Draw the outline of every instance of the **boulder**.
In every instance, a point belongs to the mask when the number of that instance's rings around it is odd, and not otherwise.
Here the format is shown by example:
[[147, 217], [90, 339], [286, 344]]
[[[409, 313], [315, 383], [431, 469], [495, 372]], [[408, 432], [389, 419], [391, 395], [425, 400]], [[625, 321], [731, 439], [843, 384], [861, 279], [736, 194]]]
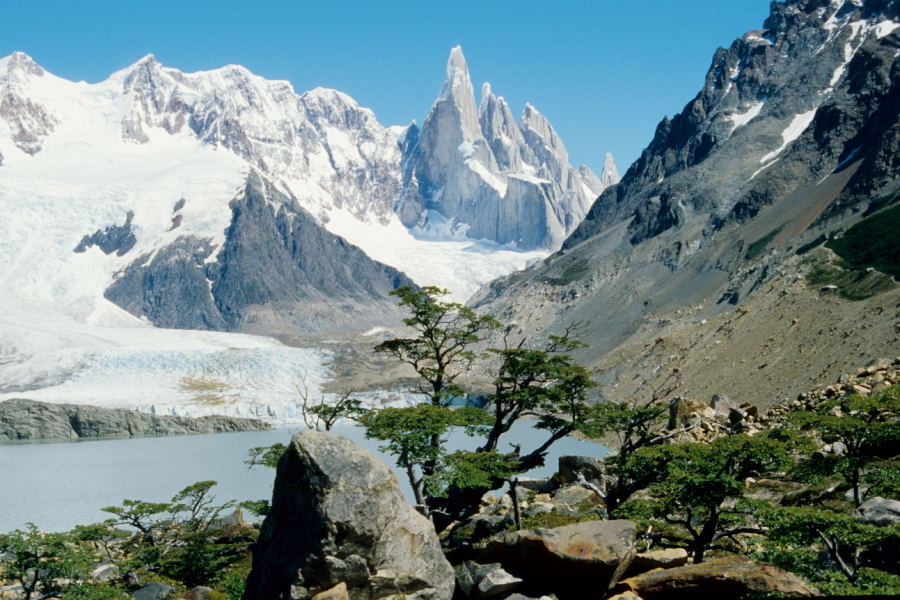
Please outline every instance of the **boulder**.
[[594, 491], [578, 486], [568, 486], [559, 490], [552, 498], [551, 503], [558, 511], [568, 514], [576, 515], [583, 511], [584, 508], [595, 505], [602, 506], [602, 501]]
[[186, 593], [184, 597], [187, 600], [207, 600], [214, 593], [214, 589], [204, 586], [195, 586]]
[[315, 595], [312, 600], [349, 600], [350, 597], [348, 591], [346, 583], [342, 582], [327, 590], [321, 592]]
[[512, 591], [521, 585], [523, 580], [505, 571], [499, 563], [481, 564], [471, 561], [466, 561], [457, 567], [456, 572], [457, 589], [466, 597], [476, 599], [496, 597]]
[[592, 589], [602, 592], [612, 586], [630, 565], [635, 549], [636, 524], [627, 520], [608, 521], [590, 521], [549, 529], [524, 530], [508, 534], [490, 541], [481, 555], [482, 562], [498, 562], [509, 572], [524, 579], [527, 586], [527, 593], [546, 594], [555, 593], [560, 600], [583, 597], [585, 581], [590, 581]]
[[525, 488], [538, 493], [551, 493], [559, 487], [559, 483], [556, 479], [551, 477], [543, 478], [538, 478], [518, 477], [518, 486]]
[[94, 581], [103, 582], [109, 581], [119, 576], [119, 570], [117, 566], [111, 562], [109, 563], [104, 563], [97, 566], [91, 571], [91, 577]]
[[900, 501], [879, 497], [873, 497], [860, 505], [856, 510], [856, 516], [860, 518], [865, 523], [878, 526], [885, 526], [895, 524], [900, 522]]
[[254, 549], [253, 566], [246, 585], [245, 600], [308, 599], [343, 582], [351, 600], [371, 600], [402, 596], [410, 600], [450, 600], [454, 587], [454, 572], [443, 554], [433, 527], [429, 521], [407, 504], [392, 470], [377, 457], [344, 438], [327, 432], [303, 431], [295, 435], [278, 464], [271, 509], [262, 526], [259, 539]]
[[560, 456], [558, 463], [558, 477], [561, 484], [566, 485], [574, 484], [578, 483], [578, 473], [581, 473], [587, 481], [596, 485], [603, 491], [605, 491], [605, 476], [606, 472], [603, 460], [595, 457], [583, 456]]
[[677, 567], [687, 564], [688, 560], [688, 554], [686, 550], [681, 548], [670, 548], [649, 551], [636, 554], [625, 576], [628, 577], [660, 568], [665, 569]]
[[689, 426], [704, 419], [712, 420], [716, 418], [716, 410], [701, 402], [696, 401], [684, 398], [679, 398], [671, 404], [669, 411], [669, 420], [667, 425], [667, 429], [671, 430]]
[[748, 594], [807, 597], [817, 595], [815, 589], [795, 575], [772, 565], [754, 562], [741, 556], [731, 556], [674, 568], [654, 570], [622, 581], [614, 591], [620, 593], [633, 592], [645, 600], [674, 600], [689, 597], [735, 598]]
[[133, 593], [134, 600], [163, 600], [172, 597], [172, 592], [175, 590], [170, 586], [157, 582], [151, 582]]

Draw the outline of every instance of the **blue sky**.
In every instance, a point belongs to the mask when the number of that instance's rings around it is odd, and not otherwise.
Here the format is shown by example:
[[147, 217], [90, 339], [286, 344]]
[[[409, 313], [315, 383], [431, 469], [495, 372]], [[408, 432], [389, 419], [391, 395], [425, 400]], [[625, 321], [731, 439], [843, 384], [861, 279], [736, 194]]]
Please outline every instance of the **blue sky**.
[[605, 151], [613, 151], [622, 173], [648, 143], [660, 118], [678, 112], [700, 89], [715, 48], [728, 45], [747, 30], [761, 28], [768, 11], [769, 0], [619, 0], [480, 2], [335, 1], [133, 0], [5, 1], [0, 22], [0, 57], [21, 49], [57, 76], [94, 82], [152, 52], [164, 64], [188, 72], [237, 63], [266, 78], [290, 80], [298, 92], [318, 86], [337, 88], [373, 110], [385, 126], [423, 120], [443, 81], [446, 60], [451, 46], [462, 45], [477, 93], [483, 81], [491, 81], [495, 93], [506, 97], [516, 115], [528, 101], [548, 116], [568, 147], [572, 162], [600, 169]]

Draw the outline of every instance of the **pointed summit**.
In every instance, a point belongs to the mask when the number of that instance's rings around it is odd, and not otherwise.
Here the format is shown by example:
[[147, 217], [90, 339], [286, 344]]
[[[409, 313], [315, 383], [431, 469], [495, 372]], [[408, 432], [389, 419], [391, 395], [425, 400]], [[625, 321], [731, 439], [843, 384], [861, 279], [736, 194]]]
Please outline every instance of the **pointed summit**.
[[616, 184], [620, 181], [620, 176], [617, 169], [617, 166], [611, 153], [607, 152], [605, 155], [603, 168], [600, 175], [600, 180], [604, 187], [607, 187]]
[[451, 50], [446, 69], [447, 78], [441, 93], [441, 98], [447, 98], [467, 91], [474, 96], [467, 63], [463, 54], [460, 46], [455, 46]]
[[9, 55], [0, 59], [0, 73], [11, 75], [15, 73], [20, 75], [22, 74], [38, 76], [42, 76], [45, 72], [28, 54], [20, 51], [16, 51]]

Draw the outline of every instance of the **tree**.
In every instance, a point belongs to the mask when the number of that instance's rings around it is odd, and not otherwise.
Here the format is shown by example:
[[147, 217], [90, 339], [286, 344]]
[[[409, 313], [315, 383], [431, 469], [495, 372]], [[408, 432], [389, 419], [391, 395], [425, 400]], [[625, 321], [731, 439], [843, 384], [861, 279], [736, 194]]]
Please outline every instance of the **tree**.
[[35, 593], [41, 598], [63, 595], [67, 589], [86, 577], [87, 568], [90, 563], [90, 556], [65, 534], [42, 532], [32, 523], [28, 523], [25, 530], [18, 529], [8, 534], [0, 535], [0, 553], [5, 553], [10, 556], [0, 564], [0, 573], [6, 578], [20, 583], [23, 588], [24, 600], [30, 600]]
[[[763, 512], [763, 522], [767, 525], [770, 549], [788, 549], [787, 554], [801, 554], [803, 549], [821, 547], [839, 571], [851, 585], [850, 589], [835, 588], [834, 593], [846, 593], [863, 584], [867, 587], [892, 581], [894, 594], [900, 584], [900, 578], [865, 566], [864, 554], [889, 540], [893, 540], [894, 548], [900, 539], [900, 527], [896, 524], [881, 526], [869, 525], [853, 515], [824, 508], [803, 506], [799, 507], [775, 507]], [[815, 570], [815, 551], [806, 553], [808, 557], [804, 564], [796, 565], [795, 569], [815, 578], [821, 578], [821, 573]], [[766, 558], [775, 558], [777, 563], [784, 556], [782, 552]], [[870, 589], [870, 593], [879, 593], [884, 590]], [[891, 564], [891, 557], [886, 557], [886, 563]]]
[[[513, 475], [542, 464], [546, 451], [554, 442], [582, 426], [589, 414], [586, 398], [587, 390], [594, 385], [585, 369], [564, 353], [584, 345], [570, 338], [571, 328], [558, 336], [551, 336], [543, 348], [531, 349], [521, 342], [479, 353], [473, 350], [483, 334], [500, 326], [494, 317], [478, 314], [463, 305], [441, 301], [447, 291], [432, 287], [417, 289], [406, 287], [393, 292], [412, 314], [403, 322], [418, 334], [414, 337], [388, 340], [376, 346], [375, 351], [388, 353], [412, 367], [419, 376], [418, 391], [426, 397], [424, 405], [371, 411], [361, 418], [367, 436], [387, 442], [382, 449], [394, 455], [409, 479], [421, 512], [431, 517], [438, 531], [475, 511], [484, 492], [501, 486]], [[480, 358], [494, 357], [497, 369], [487, 411], [471, 407], [450, 409], [451, 401], [465, 393], [456, 379]], [[523, 454], [517, 446], [512, 453], [499, 452], [500, 441], [516, 421], [527, 416], [536, 417], [536, 427], [549, 431], [547, 440], [531, 451]], [[470, 435], [484, 438], [474, 451], [447, 452], [446, 437], [452, 427], [461, 427]]]
[[301, 412], [305, 425], [310, 429], [330, 431], [339, 420], [343, 418], [355, 420], [363, 413], [362, 400], [353, 397], [353, 390], [342, 392], [333, 403], [327, 403], [322, 395], [317, 404], [310, 404], [308, 388], [305, 379], [296, 387], [301, 399]]
[[842, 477], [851, 488], [855, 505], [859, 506], [865, 499], [864, 485], [868, 483], [871, 489], [876, 491], [885, 487], [884, 482], [898, 479], [896, 461], [897, 449], [900, 445], [900, 385], [895, 385], [868, 397], [853, 395], [822, 403], [813, 411], [801, 411], [792, 415], [792, 421], [802, 429], [817, 432], [822, 439], [843, 444], [842, 451], [828, 455], [817, 453], [800, 465], [799, 472], [812, 479], [836, 474]]
[[418, 333], [414, 338], [397, 338], [384, 341], [375, 347], [376, 352], [389, 354], [412, 367], [421, 379], [418, 391], [427, 396], [431, 404], [438, 406], [449, 406], [454, 397], [461, 395], [461, 390], [455, 383], [458, 376], [470, 367], [478, 355], [470, 348], [480, 340], [483, 333], [499, 327], [499, 323], [491, 316], [478, 314], [470, 308], [456, 302], [445, 302], [439, 299], [449, 294], [448, 290], [430, 286], [417, 289], [409, 286], [404, 286], [390, 292], [399, 298], [399, 305], [408, 309], [412, 315], [402, 320], [406, 325]]
[[439, 495], [434, 492], [441, 485], [438, 474], [447, 468], [446, 435], [452, 427], [463, 427], [473, 432], [489, 422], [484, 412], [477, 408], [465, 407], [455, 410], [431, 404], [422, 404], [404, 408], [388, 408], [370, 411], [361, 417], [361, 422], [366, 430], [366, 436], [386, 442], [379, 450], [396, 457], [397, 464], [406, 474], [413, 491], [417, 508], [429, 517], [433, 506], [427, 501]]
[[657, 522], [658, 528], [671, 533], [662, 534], [667, 544], [685, 547], [697, 563], [702, 562], [706, 551], [717, 541], [744, 533], [764, 533], [757, 525], [748, 522], [753, 509], [739, 502], [745, 491], [744, 479], [751, 476], [757, 477], [784, 469], [789, 463], [789, 456], [783, 444], [765, 436], [736, 435], [718, 438], [711, 443], [688, 443], [648, 446], [635, 452], [622, 468], [623, 475], [634, 481], [654, 481], [647, 489], [650, 500], [630, 500], [617, 509], [616, 516], [641, 516]]
[[126, 545], [130, 558], [119, 563], [126, 574], [141, 571], [159, 573], [177, 580], [189, 587], [214, 582], [226, 567], [242, 558], [233, 550], [247, 541], [233, 541], [226, 535], [222, 541], [215, 538], [222, 533], [223, 526], [219, 523], [221, 513], [235, 505], [232, 501], [217, 505], [211, 493], [216, 481], [201, 481], [189, 485], [177, 492], [168, 503], [154, 503], [136, 500], [124, 500], [121, 505], [102, 509], [117, 517], [107, 521], [107, 525], [126, 525], [136, 528], [139, 535], [133, 536]]

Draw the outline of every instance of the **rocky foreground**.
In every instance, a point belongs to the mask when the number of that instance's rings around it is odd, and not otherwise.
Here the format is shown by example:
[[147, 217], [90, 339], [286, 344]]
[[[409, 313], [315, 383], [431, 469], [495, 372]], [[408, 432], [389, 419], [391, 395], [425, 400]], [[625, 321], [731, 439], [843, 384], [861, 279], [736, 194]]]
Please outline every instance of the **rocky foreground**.
[[10, 399], [0, 403], [0, 441], [72, 439], [86, 438], [156, 436], [265, 430], [272, 428], [268, 423], [255, 419], [228, 417], [215, 415], [196, 418], [154, 415], [126, 409], [110, 409], [84, 405], [46, 403], [27, 399]]

